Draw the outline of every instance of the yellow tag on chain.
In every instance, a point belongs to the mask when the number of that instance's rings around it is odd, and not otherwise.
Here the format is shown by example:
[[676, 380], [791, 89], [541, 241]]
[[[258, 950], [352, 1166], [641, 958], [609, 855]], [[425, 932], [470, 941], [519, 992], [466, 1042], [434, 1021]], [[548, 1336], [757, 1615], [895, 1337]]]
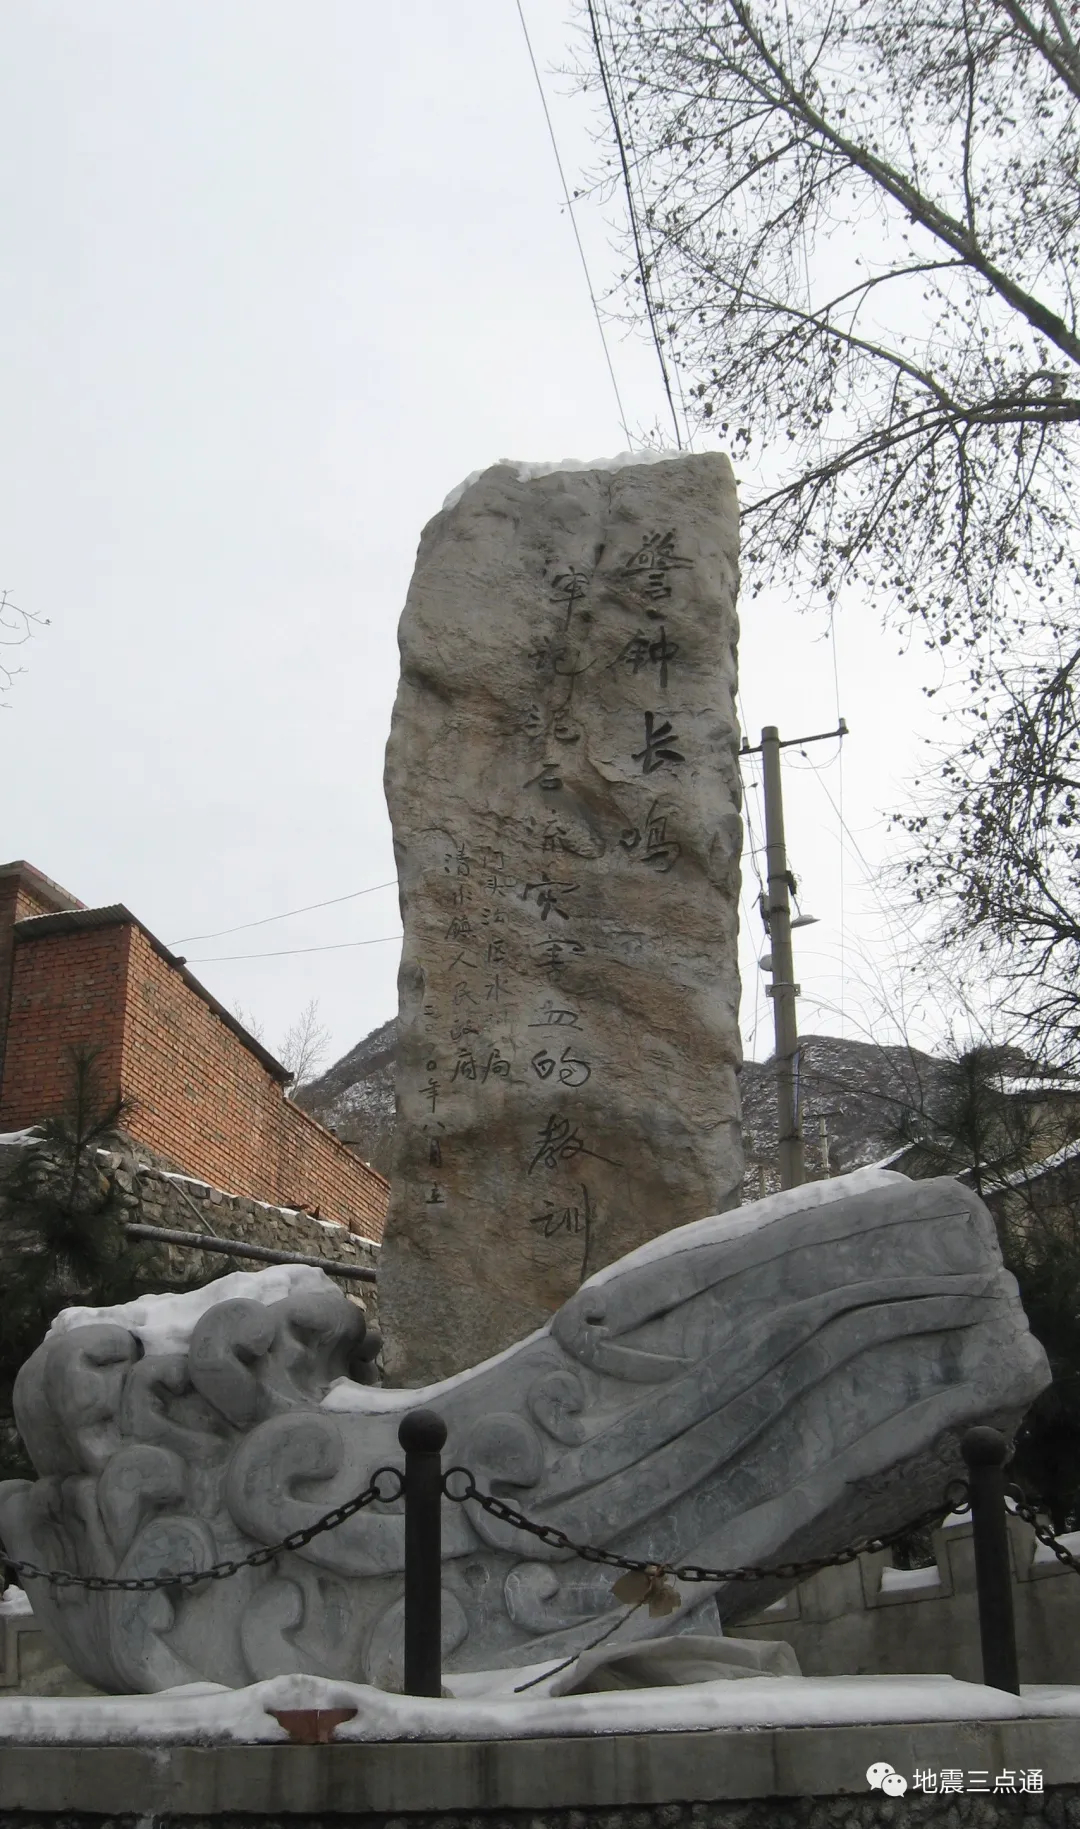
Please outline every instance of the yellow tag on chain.
[[613, 1595], [628, 1606], [647, 1603], [650, 1617], [659, 1617], [677, 1610], [680, 1604], [680, 1597], [677, 1589], [665, 1570], [659, 1565], [647, 1571], [628, 1571], [613, 1584]]

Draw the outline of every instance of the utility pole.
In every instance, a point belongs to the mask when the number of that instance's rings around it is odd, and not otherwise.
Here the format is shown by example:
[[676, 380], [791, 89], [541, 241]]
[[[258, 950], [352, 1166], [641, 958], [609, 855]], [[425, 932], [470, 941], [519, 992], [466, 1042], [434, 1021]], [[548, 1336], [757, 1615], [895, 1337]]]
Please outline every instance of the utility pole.
[[794, 977], [789, 896], [796, 884], [788, 867], [784, 829], [780, 749], [847, 735], [847, 727], [842, 717], [836, 730], [782, 742], [777, 727], [764, 727], [759, 746], [750, 746], [744, 738], [740, 754], [762, 753], [765, 809], [767, 886], [762, 912], [770, 944], [772, 981], [766, 992], [773, 999], [777, 1093], [779, 1170], [782, 1189], [799, 1186], [806, 1180], [797, 1083], [798, 1043], [796, 1000], [801, 990]]
[[833, 1116], [843, 1115], [839, 1108], [829, 1108], [828, 1110], [820, 1111], [813, 1115], [817, 1117], [819, 1148], [821, 1160], [820, 1164], [824, 1178], [831, 1178], [831, 1173], [829, 1153], [828, 1119]]

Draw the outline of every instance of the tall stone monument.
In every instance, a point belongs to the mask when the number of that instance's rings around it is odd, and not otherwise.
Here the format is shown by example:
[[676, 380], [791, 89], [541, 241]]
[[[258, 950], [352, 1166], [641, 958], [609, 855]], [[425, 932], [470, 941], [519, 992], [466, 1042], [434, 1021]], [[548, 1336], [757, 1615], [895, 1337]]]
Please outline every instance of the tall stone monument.
[[426, 526], [400, 627], [401, 677], [386, 758], [386, 790], [398, 861], [404, 940], [400, 973], [395, 1155], [379, 1285], [390, 1381], [417, 1385], [472, 1365], [540, 1327], [588, 1276], [657, 1234], [738, 1204], [741, 1185], [737, 933], [741, 825], [736, 694], [737, 503], [728, 458], [706, 453], [620, 467], [541, 470], [502, 464], [487, 471]]

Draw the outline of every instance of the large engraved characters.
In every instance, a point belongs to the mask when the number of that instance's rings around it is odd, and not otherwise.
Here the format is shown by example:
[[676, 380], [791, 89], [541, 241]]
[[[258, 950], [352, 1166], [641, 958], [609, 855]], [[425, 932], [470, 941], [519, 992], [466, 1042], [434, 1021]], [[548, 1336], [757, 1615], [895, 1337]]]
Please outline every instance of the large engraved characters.
[[394, 1174], [380, 1276], [389, 1378], [417, 1385], [475, 1363], [543, 1323], [588, 1275], [661, 1231], [733, 1205], [741, 1195], [737, 935], [740, 834], [735, 694], [738, 526], [729, 461], [712, 454], [653, 463], [524, 477], [505, 464], [487, 472], [425, 530], [400, 630], [402, 672], [387, 755], [386, 788], [398, 862], [403, 919]]
[[[1044, 1353], [1028, 1332], [1013, 1280], [1002, 1268], [992, 1218], [971, 1191], [950, 1180], [917, 1183], [870, 1169], [798, 1190], [668, 1233], [589, 1279], [543, 1328], [496, 1359], [421, 1393], [361, 1385], [363, 1316], [314, 1268], [236, 1275], [191, 1296], [150, 1298], [110, 1311], [67, 1311], [19, 1375], [18, 1425], [41, 1477], [0, 1486], [0, 1535], [9, 1554], [42, 1567], [111, 1577], [199, 1571], [274, 1544], [365, 1490], [378, 1468], [402, 1463], [396, 1432], [403, 1413], [421, 1404], [438, 1409], [448, 1425], [446, 1464], [467, 1465], [481, 1491], [493, 1491], [573, 1538], [646, 1560], [721, 1568], [830, 1553], [862, 1533], [897, 1527], [937, 1500], [960, 1465], [958, 1438], [975, 1421], [1011, 1429], [1049, 1378]], [[104, 1690], [153, 1690], [206, 1678], [233, 1686], [291, 1671], [401, 1685], [403, 1513], [398, 1499], [369, 1507], [303, 1545], [217, 1580], [141, 1593], [96, 1592], [26, 1579], [36, 1612], [74, 1669]], [[470, 1671], [575, 1655], [613, 1624], [612, 1644], [681, 1631], [706, 1632], [780, 1592], [763, 1584], [681, 1583], [675, 1616], [620, 1615], [612, 1574], [492, 1517], [474, 1501], [443, 1504], [443, 1621], [446, 1668]]]

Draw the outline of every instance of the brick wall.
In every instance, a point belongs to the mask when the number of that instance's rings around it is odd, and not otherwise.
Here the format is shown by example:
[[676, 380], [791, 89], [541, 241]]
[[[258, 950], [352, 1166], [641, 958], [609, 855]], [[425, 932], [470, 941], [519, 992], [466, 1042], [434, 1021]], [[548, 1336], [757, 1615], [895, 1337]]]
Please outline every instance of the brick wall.
[[133, 1136], [229, 1191], [272, 1202], [318, 1206], [323, 1218], [345, 1222], [365, 1237], [380, 1240], [386, 1208], [386, 1184], [305, 1113], [285, 1099], [281, 1068], [275, 1073], [196, 992], [137, 926], [133, 931], [124, 1044], [123, 1083], [137, 1105], [126, 1126]]
[[[176, 1171], [172, 1162], [122, 1130], [111, 1138], [109, 1147], [96, 1150], [96, 1166], [107, 1174], [126, 1220], [201, 1236], [205, 1234], [376, 1270], [380, 1246], [340, 1223], [247, 1197], [232, 1196], [198, 1178]], [[189, 1279], [200, 1285], [219, 1274], [240, 1271], [255, 1272], [264, 1267], [257, 1259], [233, 1258], [187, 1246], [155, 1245], [152, 1272], [146, 1279], [146, 1287], [174, 1285]], [[18, 1216], [6, 1194], [7, 1179], [26, 1158], [28, 1144], [0, 1142], [0, 1292], [4, 1286], [13, 1251], [17, 1251]], [[375, 1283], [342, 1278], [341, 1289], [364, 1309], [369, 1328], [377, 1328], [377, 1299]]]
[[70, 1105], [72, 1090], [71, 1047], [98, 1047], [97, 1082], [101, 1097], [108, 1099], [121, 1089], [124, 1015], [127, 990], [131, 928], [112, 924], [29, 941], [16, 935], [0, 1108], [0, 1131], [14, 1130], [62, 1113]]
[[388, 1196], [386, 1182], [283, 1094], [288, 1074], [122, 906], [28, 922], [16, 930], [8, 1055], [0, 1096], [0, 1130], [15, 1130], [61, 1112], [70, 1100], [70, 1045], [98, 1045], [101, 1092], [122, 1091], [136, 1102], [124, 1125], [132, 1136], [185, 1170], [234, 1195], [282, 1204], [318, 1207], [323, 1218], [341, 1222], [365, 1238], [381, 1240]]
[[352, 1229], [364, 1237], [380, 1243], [383, 1235], [389, 1196], [389, 1184], [380, 1174], [357, 1163], [357, 1158], [326, 1129], [301, 1108], [282, 1097], [278, 1135], [280, 1140], [277, 1199], [309, 1206], [320, 1206], [323, 1217], [331, 1219], [339, 1216], [331, 1208], [331, 1194], [348, 1205]]
[[187, 985], [175, 967], [157, 953], [143, 932], [135, 928], [127, 1000], [123, 1070], [124, 1086], [137, 1105], [125, 1125], [133, 1136], [227, 1191], [275, 1199], [277, 1177], [273, 1131], [270, 1091], [280, 1092], [266, 1066]]
[[13, 930], [15, 923], [27, 918], [67, 908], [78, 908], [83, 905], [23, 860], [0, 866], [0, 1075], [2, 1075], [8, 1014], [12, 983], [11, 979], [14, 947]]

